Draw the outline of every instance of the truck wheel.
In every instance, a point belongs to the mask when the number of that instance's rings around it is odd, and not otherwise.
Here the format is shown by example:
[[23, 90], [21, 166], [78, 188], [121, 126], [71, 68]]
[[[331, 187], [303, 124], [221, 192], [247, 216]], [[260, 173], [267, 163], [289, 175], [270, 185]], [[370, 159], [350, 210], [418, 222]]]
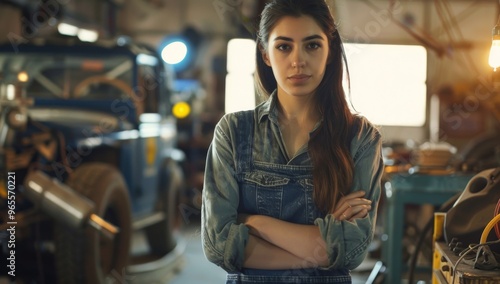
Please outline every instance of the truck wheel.
[[56, 224], [55, 230], [56, 249], [55, 253], [58, 283], [110, 283], [122, 281], [125, 276], [125, 268], [128, 262], [131, 234], [131, 207], [126, 185], [121, 175], [116, 169], [109, 165], [101, 163], [88, 163], [77, 168], [67, 181], [68, 185], [76, 191], [93, 201], [95, 205], [95, 214], [118, 227], [120, 231], [112, 241], [88, 225], [80, 230], [71, 229], [61, 224]]
[[176, 241], [174, 235], [180, 216], [179, 205], [179, 201], [183, 183], [183, 176], [181, 168], [172, 160], [168, 160], [165, 162], [164, 171], [161, 172], [166, 179], [162, 184], [165, 188], [159, 192], [159, 199], [156, 206], [157, 210], [162, 212], [166, 216], [162, 221], [145, 228], [145, 230], [151, 252], [160, 255], [164, 255], [172, 251], [176, 245]]

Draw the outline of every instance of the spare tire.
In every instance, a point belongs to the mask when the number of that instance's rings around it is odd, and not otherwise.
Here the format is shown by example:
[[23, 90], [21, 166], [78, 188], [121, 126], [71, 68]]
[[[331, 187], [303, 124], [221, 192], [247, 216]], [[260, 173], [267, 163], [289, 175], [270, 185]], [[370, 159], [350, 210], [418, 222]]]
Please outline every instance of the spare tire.
[[94, 213], [119, 228], [119, 233], [111, 240], [90, 226], [76, 230], [59, 223], [55, 225], [55, 257], [58, 281], [60, 283], [110, 283], [122, 281], [125, 276], [125, 271], [129, 257], [131, 233], [131, 207], [127, 187], [122, 176], [119, 171], [110, 165], [102, 163], [90, 163], [79, 166], [68, 179], [67, 184], [76, 191], [91, 200], [95, 205]]
[[184, 179], [182, 171], [178, 164], [174, 160], [168, 159], [164, 162], [161, 178], [163, 178], [160, 183], [159, 197], [156, 206], [156, 210], [162, 212], [164, 215], [164, 219], [157, 223], [145, 228], [146, 236], [152, 253], [162, 256], [169, 253], [175, 248], [177, 244], [174, 233], [176, 231], [180, 216], [179, 200], [184, 184]]

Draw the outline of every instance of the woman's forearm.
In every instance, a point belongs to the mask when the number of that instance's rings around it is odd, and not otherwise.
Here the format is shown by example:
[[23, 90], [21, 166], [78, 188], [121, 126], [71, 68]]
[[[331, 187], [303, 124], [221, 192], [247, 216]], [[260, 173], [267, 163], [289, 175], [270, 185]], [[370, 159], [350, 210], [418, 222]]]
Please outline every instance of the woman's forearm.
[[[293, 254], [301, 259], [305, 259], [315, 265], [324, 267], [330, 265], [325, 241], [322, 237], [318, 226], [310, 225], [297, 224], [262, 215], [249, 215], [241, 214], [239, 217], [240, 221], [250, 228], [250, 233], [267, 241]], [[355, 191], [342, 197], [338, 203], [332, 215], [336, 220], [351, 222], [356, 219], [365, 218], [371, 208], [372, 201], [368, 199], [364, 198], [365, 191]]]
[[326, 244], [320, 234], [319, 228], [314, 225], [305, 225], [292, 223], [266, 216], [259, 215], [247, 216], [245, 224], [250, 228], [250, 234], [259, 237], [276, 246], [294, 255], [300, 259], [306, 260], [313, 265], [318, 266], [328, 266], [329, 262], [326, 248]]
[[250, 235], [245, 249], [245, 259], [243, 265], [245, 268], [262, 269], [289, 269], [312, 268], [318, 266], [313, 263], [298, 257], [293, 254], [262, 239], [253, 235]]

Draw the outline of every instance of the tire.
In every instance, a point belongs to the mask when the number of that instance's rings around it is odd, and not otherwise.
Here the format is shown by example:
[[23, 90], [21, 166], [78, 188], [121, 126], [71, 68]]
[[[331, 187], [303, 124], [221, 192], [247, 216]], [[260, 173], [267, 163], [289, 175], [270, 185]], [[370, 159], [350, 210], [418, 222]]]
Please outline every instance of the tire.
[[181, 191], [183, 187], [183, 176], [182, 171], [175, 161], [171, 160], [167, 160], [164, 164], [163, 171], [161, 171], [164, 178], [160, 183], [163, 187], [159, 192], [159, 198], [156, 206], [157, 210], [163, 212], [165, 217], [162, 221], [147, 227], [145, 229], [146, 236], [150, 247], [150, 252], [159, 255], [164, 255], [172, 251], [176, 246], [176, 242], [174, 234], [177, 227], [178, 227], [180, 216], [178, 205]]
[[108, 239], [93, 228], [88, 225], [78, 231], [61, 224], [57, 223], [55, 227], [55, 235], [56, 245], [55, 258], [57, 271], [58, 283], [70, 284], [83, 283], [112, 283], [122, 281], [125, 276], [125, 268], [128, 263], [131, 234], [131, 207], [127, 188], [122, 176], [116, 169], [109, 165], [101, 163], [88, 163], [77, 168], [67, 181], [68, 186], [94, 202], [95, 206], [94, 213], [118, 227], [120, 231], [113, 240]]

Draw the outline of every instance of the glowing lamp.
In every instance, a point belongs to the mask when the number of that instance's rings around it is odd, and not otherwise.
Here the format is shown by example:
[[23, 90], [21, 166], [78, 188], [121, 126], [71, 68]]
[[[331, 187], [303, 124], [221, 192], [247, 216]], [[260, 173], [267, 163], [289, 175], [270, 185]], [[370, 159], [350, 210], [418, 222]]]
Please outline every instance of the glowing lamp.
[[167, 63], [172, 65], [177, 64], [183, 61], [186, 57], [188, 52], [188, 48], [186, 44], [184, 42], [180, 41], [173, 41], [165, 46], [161, 52], [161, 56], [163, 60]]
[[98, 32], [94, 30], [84, 29], [79, 29], [78, 32], [77, 36], [81, 41], [88, 42], [96, 42], [99, 36]]
[[26, 71], [22, 71], [18, 73], [17, 77], [19, 82], [23, 82], [24, 83], [28, 81], [29, 80], [29, 76], [27, 72]]
[[490, 51], [489, 58], [488, 64], [496, 71], [497, 68], [500, 67], [500, 26], [497, 25], [493, 28], [492, 33], [492, 45]]
[[187, 26], [179, 33], [166, 36], [160, 43], [158, 47], [158, 52], [165, 63], [171, 66], [174, 72], [178, 74], [182, 73], [192, 68], [194, 65], [198, 56], [200, 46], [203, 40], [203, 35], [195, 28], [191, 26]]
[[77, 36], [79, 29], [78, 27], [67, 23], [66, 23], [63, 22], [58, 25], [58, 32], [61, 34], [68, 36]]

